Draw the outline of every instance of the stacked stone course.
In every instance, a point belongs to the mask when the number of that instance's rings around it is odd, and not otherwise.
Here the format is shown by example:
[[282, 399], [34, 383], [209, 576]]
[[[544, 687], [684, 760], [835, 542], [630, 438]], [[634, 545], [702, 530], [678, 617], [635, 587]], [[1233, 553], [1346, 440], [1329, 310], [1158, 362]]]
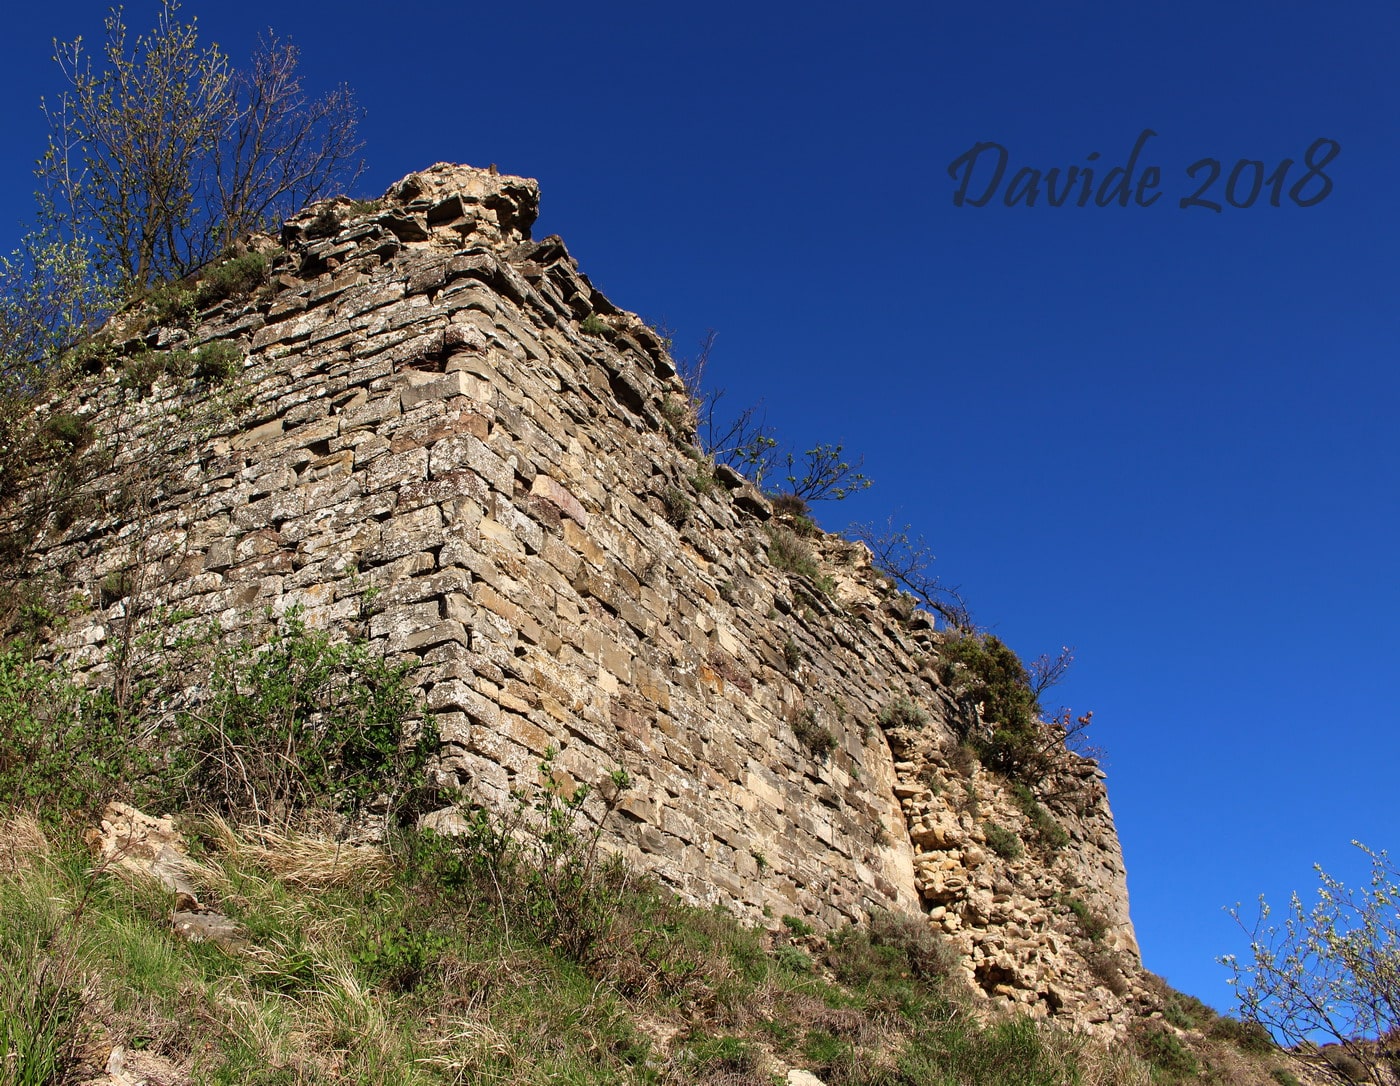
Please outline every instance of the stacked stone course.
[[[146, 329], [119, 350], [232, 340], [246, 353], [241, 375], [221, 390], [166, 377], [144, 397], [107, 372], [52, 408], [84, 415], [102, 437], [106, 465], [89, 489], [101, 505], [34, 542], [31, 576], [69, 604], [69, 622], [53, 648], [97, 682], [136, 615], [162, 606], [235, 633], [297, 607], [311, 626], [354, 630], [408, 663], [442, 737], [441, 773], [480, 801], [503, 804], [553, 746], [563, 788], [625, 768], [634, 781], [606, 830], [610, 844], [694, 901], [723, 904], [756, 921], [796, 913], [826, 928], [861, 920], [876, 907], [924, 913], [960, 947], [968, 979], [999, 1000], [1092, 1023], [1116, 1021], [1124, 1004], [1088, 975], [1062, 897], [1071, 891], [1102, 914], [1130, 975], [1137, 967], [1121, 857], [1104, 790], [1091, 762], [1074, 764], [1076, 807], [1056, 810], [1073, 839], [1061, 853], [1004, 861], [985, 848], [982, 824], [1024, 822], [990, 774], [974, 774], [980, 817], [951, 802], [969, 786], [947, 762], [954, 705], [935, 674], [938, 633], [873, 571], [865, 549], [831, 537], [815, 541], [836, 594], [767, 561], [772, 512], [763, 496], [730, 471], [711, 486], [683, 425], [686, 392], [658, 335], [596, 291], [557, 237], [530, 241], [539, 192], [529, 179], [441, 164], [402, 180], [371, 208], [333, 201], [286, 223], [269, 290], [206, 310], [185, 341], [176, 329]], [[885, 734], [879, 710], [900, 697], [919, 703], [931, 719], [919, 735]], [[818, 756], [793, 728], [803, 714], [834, 736], [835, 749]]]

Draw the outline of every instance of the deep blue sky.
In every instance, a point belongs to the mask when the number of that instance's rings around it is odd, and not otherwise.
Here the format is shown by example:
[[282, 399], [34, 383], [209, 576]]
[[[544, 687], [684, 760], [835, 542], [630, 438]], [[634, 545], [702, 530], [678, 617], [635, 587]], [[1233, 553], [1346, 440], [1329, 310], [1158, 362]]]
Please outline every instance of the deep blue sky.
[[[241, 58], [267, 25], [296, 40], [311, 87], [349, 81], [367, 111], [365, 196], [436, 160], [463, 161], [539, 178], [544, 196], [538, 236], [557, 231], [613, 301], [677, 329], [681, 349], [718, 328], [711, 372], [735, 403], [763, 401], [769, 422], [796, 445], [836, 439], [863, 453], [873, 490], [818, 512], [828, 528], [894, 514], [929, 538], [945, 581], [962, 586], [979, 619], [1027, 657], [1073, 644], [1078, 662], [1056, 699], [1093, 711], [1127, 859], [1134, 915], [1147, 966], [1220, 1007], [1231, 1002], [1216, 955], [1243, 948], [1222, 906], [1313, 887], [1312, 862], [1355, 879], [1352, 839], [1400, 848], [1395, 805], [1400, 579], [1396, 572], [1400, 279], [1395, 256], [1400, 149], [1394, 57], [1400, 52], [1400, 10], [1390, 3], [880, 5], [873, 10], [819, 3], [408, 5], [250, 2], [186, 5], [207, 35]], [[1004, 144], [1014, 170], [1121, 163], [1146, 128], [1156, 130], [1139, 162], [1160, 167], [1162, 197], [1150, 207], [954, 207], [948, 164], [979, 140]], [[4, 204], [24, 216], [44, 132], [36, 100], [59, 89], [49, 39], [100, 35], [104, 4], [81, 1], [11, 13], [0, 49]], [[1306, 209], [1287, 200], [1301, 165], [1286, 177], [1283, 208], [1180, 209], [1195, 160], [1296, 160], [1322, 136], [1340, 143], [1328, 198]], [[154, 3], [127, 6], [134, 30], [154, 22]]]

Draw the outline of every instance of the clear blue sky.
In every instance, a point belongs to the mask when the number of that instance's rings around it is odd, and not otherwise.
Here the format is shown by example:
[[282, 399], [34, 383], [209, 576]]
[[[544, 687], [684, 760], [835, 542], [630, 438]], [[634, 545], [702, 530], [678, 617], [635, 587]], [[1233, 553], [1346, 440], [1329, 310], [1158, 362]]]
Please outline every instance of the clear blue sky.
[[[1400, 583], [1396, 570], [1400, 287], [1395, 251], [1400, 172], [1397, 80], [1400, 10], [1390, 3], [876, 5], [865, 9], [820, 3], [413, 5], [249, 2], [187, 5], [207, 35], [242, 57], [265, 26], [296, 39], [311, 87], [349, 81], [368, 113], [366, 195], [435, 160], [463, 161], [539, 178], [544, 200], [538, 235], [557, 231], [614, 302], [678, 329], [682, 348], [718, 328], [712, 372], [736, 403], [764, 401], [769, 421], [796, 445], [836, 439], [863, 453], [875, 489], [818, 513], [830, 529], [894, 513], [929, 538], [946, 581], [961, 585], [978, 618], [1028, 658], [1072, 644], [1079, 659], [1060, 696], [1077, 709], [1093, 708], [1128, 866], [1133, 912], [1147, 966], [1220, 1007], [1231, 1003], [1216, 956], [1242, 947], [1222, 906], [1313, 886], [1312, 862], [1355, 878], [1352, 839], [1400, 849], [1395, 800]], [[1008, 206], [955, 207], [948, 164], [980, 140], [1002, 143], [1016, 169], [1121, 164], [1144, 128], [1155, 130], [1138, 162], [1162, 171], [1152, 206]], [[5, 205], [25, 214], [44, 131], [36, 100], [59, 89], [49, 38], [100, 37], [104, 4], [80, 0], [11, 12], [1, 48]], [[1288, 199], [1303, 166], [1286, 176], [1280, 207], [1181, 209], [1191, 163], [1214, 156], [1224, 171], [1204, 198], [1218, 200], [1237, 160], [1298, 161], [1319, 137], [1339, 142], [1327, 199], [1303, 209]], [[154, 3], [128, 4], [133, 29], [154, 22]]]

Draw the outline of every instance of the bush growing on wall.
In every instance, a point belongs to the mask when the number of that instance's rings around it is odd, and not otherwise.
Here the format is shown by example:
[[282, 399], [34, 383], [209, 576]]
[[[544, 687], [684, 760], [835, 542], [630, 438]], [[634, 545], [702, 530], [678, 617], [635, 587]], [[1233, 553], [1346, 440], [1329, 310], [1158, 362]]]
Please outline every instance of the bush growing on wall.
[[214, 656], [207, 689], [182, 715], [180, 730], [186, 765], [185, 788], [194, 799], [223, 813], [280, 821], [315, 806], [327, 806], [354, 816], [377, 802], [391, 805], [415, 784], [433, 744], [427, 730], [405, 742], [404, 728], [417, 709], [405, 668], [391, 665], [360, 642], [333, 642], [327, 632], [310, 630], [294, 611], [281, 619], [265, 645], [244, 641]]

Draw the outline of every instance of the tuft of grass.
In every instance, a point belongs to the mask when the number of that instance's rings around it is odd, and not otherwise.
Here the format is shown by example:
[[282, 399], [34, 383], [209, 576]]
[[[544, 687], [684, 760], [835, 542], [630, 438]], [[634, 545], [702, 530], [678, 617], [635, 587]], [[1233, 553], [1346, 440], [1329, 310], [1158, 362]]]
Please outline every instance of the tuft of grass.
[[767, 553], [770, 562], [779, 570], [800, 575], [815, 580], [819, 577], [820, 573], [815, 554], [811, 547], [797, 536], [792, 530], [785, 528], [769, 529], [770, 544]]
[[678, 529], [682, 527], [689, 521], [693, 508], [693, 504], [689, 497], [680, 488], [670, 484], [660, 494], [665, 520], [674, 527]]

